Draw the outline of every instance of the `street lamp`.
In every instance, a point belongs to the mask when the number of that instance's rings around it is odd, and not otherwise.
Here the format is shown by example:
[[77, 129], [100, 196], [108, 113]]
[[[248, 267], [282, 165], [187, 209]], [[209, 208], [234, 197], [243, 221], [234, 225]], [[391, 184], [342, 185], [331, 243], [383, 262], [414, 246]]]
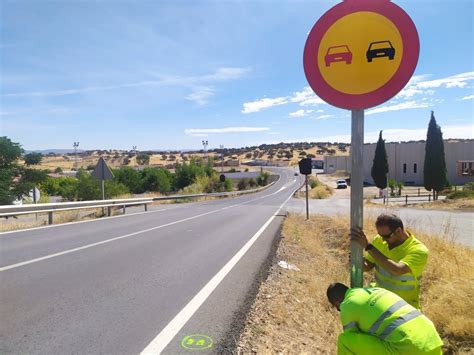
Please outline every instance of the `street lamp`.
[[204, 154], [206, 158], [207, 156], [207, 152], [208, 142], [207, 140], [203, 140], [202, 142], [204, 150]]
[[77, 167], [77, 149], [79, 146], [79, 142], [75, 142], [73, 143], [74, 151], [74, 157], [75, 163], [72, 165]]

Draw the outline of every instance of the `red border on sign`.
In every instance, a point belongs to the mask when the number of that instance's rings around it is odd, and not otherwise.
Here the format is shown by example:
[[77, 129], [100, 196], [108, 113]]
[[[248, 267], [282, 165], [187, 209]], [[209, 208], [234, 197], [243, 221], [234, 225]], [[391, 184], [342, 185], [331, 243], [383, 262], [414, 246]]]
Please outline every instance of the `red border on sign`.
[[[307, 39], [304, 50], [304, 70], [309, 84], [315, 93], [322, 99], [332, 105], [346, 109], [363, 109], [378, 105], [390, 99], [403, 89], [413, 74], [417, 64], [419, 55], [419, 38], [415, 25], [409, 16], [399, 7], [388, 0], [344, 0], [343, 2], [333, 7], [320, 18], [313, 27]], [[364, 94], [348, 94], [340, 92], [330, 86], [321, 75], [318, 65], [318, 56], [319, 46], [323, 37], [331, 25], [344, 16], [361, 11], [374, 12], [384, 16], [394, 23], [400, 33], [403, 43], [403, 56], [397, 71], [389, 81], [377, 90]]]

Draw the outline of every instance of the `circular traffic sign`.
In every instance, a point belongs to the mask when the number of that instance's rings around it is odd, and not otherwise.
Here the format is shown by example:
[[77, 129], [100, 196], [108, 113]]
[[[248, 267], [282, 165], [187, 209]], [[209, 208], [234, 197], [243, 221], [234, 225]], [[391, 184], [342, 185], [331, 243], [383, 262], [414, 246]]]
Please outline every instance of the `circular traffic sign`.
[[306, 77], [313, 91], [322, 99], [332, 105], [346, 109], [362, 109], [379, 105], [396, 95], [407, 83], [415, 70], [419, 54], [419, 37], [415, 26], [410, 17], [399, 7], [388, 0], [345, 0], [325, 13], [316, 23], [310, 32], [304, 50], [304, 69]]

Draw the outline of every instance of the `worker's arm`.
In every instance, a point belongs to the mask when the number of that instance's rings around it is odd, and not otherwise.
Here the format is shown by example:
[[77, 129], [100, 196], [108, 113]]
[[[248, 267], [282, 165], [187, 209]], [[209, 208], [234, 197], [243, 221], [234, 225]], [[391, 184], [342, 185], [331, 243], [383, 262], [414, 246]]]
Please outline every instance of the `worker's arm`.
[[[404, 263], [400, 262], [396, 262], [388, 258], [377, 249], [372, 247], [368, 252], [372, 258], [376, 261], [376, 263], [389, 272], [393, 275], [397, 276], [411, 272], [410, 268]], [[365, 233], [361, 230], [351, 229], [351, 240], [357, 242], [361, 247], [365, 249], [369, 243]], [[366, 268], [365, 263], [369, 261], [364, 261], [364, 271], [369, 271]], [[369, 262], [373, 268], [374, 264]]]
[[363, 271], [366, 272], [371, 271], [374, 267], [376, 265], [365, 258], [363, 260]]
[[391, 273], [392, 275], [399, 276], [407, 273], [411, 273], [410, 268], [404, 263], [400, 262], [396, 262], [388, 258], [377, 249], [374, 247], [367, 252], [374, 258], [378, 265], [379, 265], [384, 269]]

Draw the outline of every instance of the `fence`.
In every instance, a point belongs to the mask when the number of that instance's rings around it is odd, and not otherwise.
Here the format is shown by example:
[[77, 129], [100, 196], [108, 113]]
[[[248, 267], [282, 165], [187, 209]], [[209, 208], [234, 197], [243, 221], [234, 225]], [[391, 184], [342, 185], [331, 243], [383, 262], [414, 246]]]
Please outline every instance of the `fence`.
[[86, 209], [107, 208], [107, 216], [112, 216], [112, 207], [118, 207], [123, 209], [124, 214], [126, 210], [126, 207], [143, 205], [146, 212], [148, 209], [148, 205], [156, 201], [174, 200], [207, 197], [226, 197], [237, 196], [261, 191], [273, 185], [277, 181], [274, 181], [267, 185], [256, 189], [240, 191], [217, 193], [199, 194], [177, 195], [142, 198], [122, 199], [102, 200], [86, 201], [36, 204], [17, 206], [12, 205], [0, 206], [0, 217], [10, 217], [22, 215], [41, 213], [48, 213], [48, 224], [53, 224], [53, 212], [64, 211]]

